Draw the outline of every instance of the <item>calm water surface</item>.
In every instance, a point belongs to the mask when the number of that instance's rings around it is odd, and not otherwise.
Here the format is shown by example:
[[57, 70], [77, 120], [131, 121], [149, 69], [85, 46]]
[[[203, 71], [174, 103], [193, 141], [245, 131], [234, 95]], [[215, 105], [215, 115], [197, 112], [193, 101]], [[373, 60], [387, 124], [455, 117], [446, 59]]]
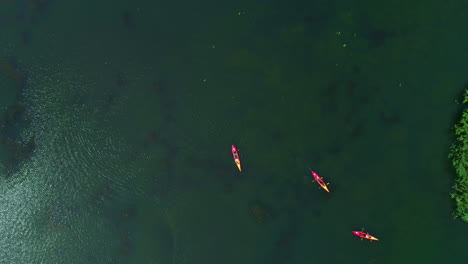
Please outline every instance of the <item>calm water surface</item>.
[[[2, 143], [0, 147], [0, 258], [6, 263], [156, 263], [160, 264], [255, 263], [464, 263], [468, 257], [468, 224], [451, 218], [453, 204], [449, 198], [453, 176], [447, 156], [452, 137], [451, 128], [461, 108], [455, 104], [467, 81], [467, 52], [466, 1], [454, 0], [442, 5], [436, 1], [393, 1], [384, 5], [373, 1], [244, 1], [220, 4], [216, 1], [185, 1], [172, 4], [147, 1], [77, 2], [51, 1], [4, 1], [0, 3], [0, 115]], [[330, 195], [310, 181], [309, 166], [330, 182]], [[232, 143], [239, 148], [244, 172], [238, 174], [229, 151]], [[376, 243], [361, 241], [350, 232], [363, 228], [381, 240]]]

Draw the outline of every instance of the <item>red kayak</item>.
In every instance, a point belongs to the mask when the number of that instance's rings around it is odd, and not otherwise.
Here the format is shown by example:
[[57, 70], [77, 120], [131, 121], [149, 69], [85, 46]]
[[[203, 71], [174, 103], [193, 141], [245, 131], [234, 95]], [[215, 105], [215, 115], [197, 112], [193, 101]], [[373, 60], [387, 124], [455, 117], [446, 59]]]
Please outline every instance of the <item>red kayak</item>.
[[361, 231], [353, 231], [351, 232], [362, 239], [367, 239], [373, 241], [377, 241], [380, 239], [377, 239], [377, 238], [373, 236], [368, 233]]
[[241, 173], [241, 164], [240, 159], [237, 148], [236, 148], [233, 144], [231, 148], [234, 161], [238, 168]]
[[323, 180], [323, 178], [319, 176], [316, 172], [309, 169], [314, 179], [314, 181], [316, 181], [322, 188], [328, 192], [330, 192], [327, 186], [329, 184], [326, 184]]

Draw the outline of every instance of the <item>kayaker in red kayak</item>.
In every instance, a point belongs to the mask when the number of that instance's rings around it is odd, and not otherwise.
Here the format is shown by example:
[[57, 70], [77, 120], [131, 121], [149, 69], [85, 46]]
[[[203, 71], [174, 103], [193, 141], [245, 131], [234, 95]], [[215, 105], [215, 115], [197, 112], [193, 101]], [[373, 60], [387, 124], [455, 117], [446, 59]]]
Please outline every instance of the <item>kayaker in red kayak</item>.
[[376, 241], [380, 240], [375, 237], [369, 234], [370, 233], [363, 232], [363, 230], [361, 231], [353, 231], [351, 232], [362, 239], [360, 240], [365, 239], [367, 239], [372, 241]]
[[328, 192], [330, 192], [327, 186], [330, 183], [325, 183], [323, 180], [323, 178], [319, 176], [316, 172], [311, 170], [312, 169], [309, 169], [314, 179], [314, 181], [316, 181], [322, 188]]
[[240, 159], [237, 148], [236, 148], [233, 144], [231, 148], [232, 152], [233, 158], [236, 165], [237, 166], [239, 171], [241, 172], [241, 164]]

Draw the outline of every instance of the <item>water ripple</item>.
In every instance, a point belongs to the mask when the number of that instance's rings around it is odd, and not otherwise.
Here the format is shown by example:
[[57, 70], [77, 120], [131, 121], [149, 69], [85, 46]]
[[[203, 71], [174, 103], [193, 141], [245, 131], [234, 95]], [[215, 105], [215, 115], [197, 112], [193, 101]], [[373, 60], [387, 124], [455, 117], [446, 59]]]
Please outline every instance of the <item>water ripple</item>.
[[[16, 173], [7, 180], [2, 180], [0, 200], [0, 258], [7, 263], [85, 263], [87, 258], [99, 263], [109, 262], [122, 242], [121, 234], [115, 230], [115, 225], [112, 220], [106, 217], [107, 211], [119, 206], [125, 201], [149, 196], [145, 190], [146, 186], [136, 180], [141, 172], [136, 161], [125, 160], [125, 154], [130, 148], [118, 133], [118, 129], [113, 129], [99, 119], [98, 115], [92, 116], [96, 109], [90, 101], [87, 107], [67, 103], [77, 85], [82, 87], [81, 93], [91, 93], [92, 84], [85, 82], [80, 83], [72, 73], [62, 70], [58, 77], [50, 74], [31, 76], [25, 96], [28, 102], [28, 108], [33, 118], [30, 134], [35, 134], [37, 148], [33, 156], [22, 164]], [[93, 256], [97, 248], [100, 252], [99, 256]]]

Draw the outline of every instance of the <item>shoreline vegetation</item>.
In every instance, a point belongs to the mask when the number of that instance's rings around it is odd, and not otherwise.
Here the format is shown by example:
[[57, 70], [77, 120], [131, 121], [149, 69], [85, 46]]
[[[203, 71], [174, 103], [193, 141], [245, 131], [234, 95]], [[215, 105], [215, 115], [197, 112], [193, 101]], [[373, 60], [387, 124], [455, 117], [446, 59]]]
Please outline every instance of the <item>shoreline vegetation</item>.
[[455, 218], [460, 218], [466, 222], [468, 222], [468, 104], [468, 89], [466, 89], [463, 95], [463, 100], [464, 108], [461, 117], [454, 127], [456, 140], [450, 149], [449, 157], [455, 170], [456, 174], [453, 187], [453, 192], [450, 194], [451, 198], [455, 200], [455, 209], [453, 214]]

